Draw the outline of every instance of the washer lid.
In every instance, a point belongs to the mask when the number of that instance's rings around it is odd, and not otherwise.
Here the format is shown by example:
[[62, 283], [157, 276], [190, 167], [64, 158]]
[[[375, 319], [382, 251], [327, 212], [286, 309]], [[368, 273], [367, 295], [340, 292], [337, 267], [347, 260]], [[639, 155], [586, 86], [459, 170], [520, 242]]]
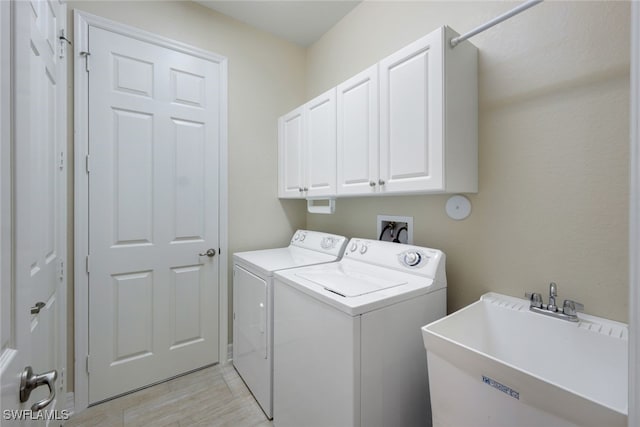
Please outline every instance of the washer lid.
[[372, 276], [353, 270], [348, 270], [344, 269], [337, 271], [310, 272], [296, 273], [296, 276], [303, 278], [319, 285], [325, 289], [344, 297], [355, 297], [402, 285], [406, 285], [408, 281], [400, 279], [388, 279]]

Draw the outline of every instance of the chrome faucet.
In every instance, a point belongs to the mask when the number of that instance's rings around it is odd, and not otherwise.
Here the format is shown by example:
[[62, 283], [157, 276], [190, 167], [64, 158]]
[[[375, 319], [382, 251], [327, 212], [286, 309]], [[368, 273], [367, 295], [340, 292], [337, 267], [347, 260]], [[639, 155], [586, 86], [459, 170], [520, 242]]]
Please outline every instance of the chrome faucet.
[[525, 295], [530, 301], [530, 310], [534, 312], [544, 314], [550, 316], [555, 317], [574, 322], [580, 321], [577, 315], [577, 311], [583, 311], [584, 307], [582, 304], [572, 300], [564, 300], [562, 311], [558, 310], [556, 303], [557, 291], [557, 285], [555, 282], [551, 282], [549, 286], [549, 303], [544, 305], [541, 293], [525, 293]]

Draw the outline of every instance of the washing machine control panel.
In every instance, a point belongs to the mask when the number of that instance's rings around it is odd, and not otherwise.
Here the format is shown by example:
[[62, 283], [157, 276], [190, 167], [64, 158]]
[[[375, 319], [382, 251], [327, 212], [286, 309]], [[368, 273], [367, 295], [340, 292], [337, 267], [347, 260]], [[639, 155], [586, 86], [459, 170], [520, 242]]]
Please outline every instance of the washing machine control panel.
[[397, 243], [382, 241], [362, 239], [351, 239], [348, 244], [344, 257], [349, 259], [361, 261], [376, 265], [390, 267], [390, 268], [411, 270], [417, 274], [433, 277], [439, 267], [440, 262], [443, 257], [442, 252], [438, 250]]

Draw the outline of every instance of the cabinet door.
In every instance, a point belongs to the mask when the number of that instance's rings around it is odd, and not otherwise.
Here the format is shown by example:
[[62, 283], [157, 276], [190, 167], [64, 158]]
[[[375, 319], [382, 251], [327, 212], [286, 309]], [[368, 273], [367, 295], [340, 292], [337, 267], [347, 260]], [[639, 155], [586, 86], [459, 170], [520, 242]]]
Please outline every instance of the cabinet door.
[[299, 107], [279, 119], [279, 145], [278, 150], [279, 154], [278, 177], [278, 194], [280, 198], [303, 198], [304, 176], [303, 177], [304, 163], [304, 122], [303, 107]]
[[439, 29], [418, 40], [381, 61], [379, 65], [380, 78], [380, 176], [383, 183], [379, 189], [383, 192], [391, 192], [440, 191], [444, 189], [443, 166], [443, 29]]
[[379, 146], [378, 141], [378, 69], [375, 65], [344, 82], [337, 87], [337, 191], [338, 195], [357, 194], [368, 194], [375, 193], [378, 187], [377, 183], [379, 178], [378, 161]]
[[335, 87], [309, 102], [305, 106], [306, 148], [306, 186], [308, 190], [305, 195], [309, 197], [335, 196], [336, 192], [336, 110]]

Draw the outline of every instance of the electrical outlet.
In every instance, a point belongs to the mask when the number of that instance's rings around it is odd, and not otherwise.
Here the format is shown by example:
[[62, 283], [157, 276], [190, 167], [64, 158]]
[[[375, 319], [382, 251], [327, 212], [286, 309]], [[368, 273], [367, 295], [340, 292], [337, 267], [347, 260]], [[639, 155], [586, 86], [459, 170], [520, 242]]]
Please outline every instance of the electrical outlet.
[[390, 241], [400, 243], [413, 244], [413, 217], [401, 216], [377, 215], [377, 232], [376, 239], [384, 241]]

